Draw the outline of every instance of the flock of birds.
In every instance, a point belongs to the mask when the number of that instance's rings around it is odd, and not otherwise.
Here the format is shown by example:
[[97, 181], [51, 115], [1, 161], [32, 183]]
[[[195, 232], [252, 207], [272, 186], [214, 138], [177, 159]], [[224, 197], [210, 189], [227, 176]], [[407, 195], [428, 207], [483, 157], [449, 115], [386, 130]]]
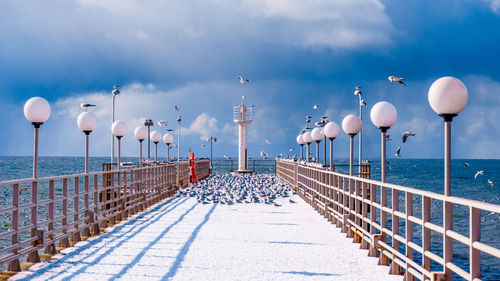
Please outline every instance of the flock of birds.
[[[484, 170], [477, 170], [475, 173], [474, 178], [475, 180], [478, 179], [479, 176], [484, 176]], [[488, 184], [493, 188], [494, 186], [494, 182], [492, 180], [488, 179], [487, 180]], [[464, 167], [468, 167], [472, 169], [473, 168], [470, 163], [466, 162], [464, 163]]]
[[177, 190], [176, 197], [190, 197], [195, 198], [199, 203], [206, 204], [220, 204], [231, 205], [245, 203], [258, 203], [272, 205], [278, 207], [282, 206], [274, 200], [281, 198], [288, 198], [290, 203], [297, 203], [290, 197], [296, 193], [287, 185], [283, 182], [274, 174], [231, 174], [226, 173], [222, 174], [216, 174], [202, 181], [196, 186], [182, 190]]

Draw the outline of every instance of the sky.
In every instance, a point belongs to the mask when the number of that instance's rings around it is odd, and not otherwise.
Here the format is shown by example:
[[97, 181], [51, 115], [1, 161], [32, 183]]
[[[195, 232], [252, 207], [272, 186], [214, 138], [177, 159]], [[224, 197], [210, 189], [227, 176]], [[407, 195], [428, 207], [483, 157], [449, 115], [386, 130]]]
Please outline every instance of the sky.
[[[401, 155], [405, 158], [443, 158], [443, 121], [429, 106], [427, 96], [430, 85], [441, 76], [453, 76], [463, 81], [468, 90], [468, 104], [452, 123], [452, 158], [500, 158], [500, 74], [498, 50], [500, 45], [500, 0], [433, 1], [431, 5], [426, 1], [336, 0], [185, 0], [181, 1], [99, 0], [79, 0], [25, 1], [5, 0], [0, 2], [0, 126], [0, 155], [33, 155], [33, 126], [23, 117], [23, 105], [30, 97], [41, 96], [51, 103], [51, 117], [40, 129], [40, 156], [80, 156], [84, 154], [84, 136], [76, 124], [81, 102], [98, 105], [91, 111], [97, 116], [98, 126], [91, 135], [90, 156], [110, 156], [111, 105], [113, 85], [120, 85], [121, 94], [116, 98], [116, 118], [127, 123], [129, 131], [122, 141], [122, 154], [136, 157], [139, 145], [132, 132], [144, 119], [163, 120], [177, 133], [176, 115], [181, 114], [181, 154], [186, 155], [189, 147], [199, 156], [208, 156], [207, 136], [217, 137], [213, 155], [237, 156], [237, 128], [232, 119], [232, 107], [239, 104], [244, 94], [248, 105], [254, 105], [254, 121], [248, 129], [248, 154], [255, 157], [262, 151], [274, 155], [298, 152], [296, 137], [305, 123], [305, 116], [310, 115], [315, 123], [323, 115], [340, 125], [347, 114], [358, 114], [358, 98], [353, 95], [355, 85], [361, 87], [368, 106], [363, 112], [363, 158], [378, 158], [380, 154], [379, 130], [370, 122], [369, 111], [378, 100], [392, 102], [398, 110], [398, 120], [388, 133], [394, 139], [388, 143], [389, 158], [401, 143], [401, 135], [408, 130], [416, 133], [402, 146]], [[334, 157], [348, 158], [348, 136], [342, 133], [334, 142]], [[404, 77], [407, 87], [388, 81], [390, 75]], [[238, 74], [248, 78], [251, 83], [239, 84]], [[159, 153], [166, 154], [165, 144], [160, 144]], [[166, 131], [155, 124], [152, 130]], [[313, 110], [313, 105], [320, 105], [320, 110]], [[182, 110], [174, 112], [175, 104]]]

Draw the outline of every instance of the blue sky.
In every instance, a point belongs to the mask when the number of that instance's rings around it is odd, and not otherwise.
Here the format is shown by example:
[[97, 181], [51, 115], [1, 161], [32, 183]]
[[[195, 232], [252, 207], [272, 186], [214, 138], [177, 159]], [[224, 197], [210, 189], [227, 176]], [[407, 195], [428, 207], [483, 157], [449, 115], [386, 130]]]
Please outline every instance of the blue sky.
[[[216, 155], [236, 155], [237, 130], [232, 120], [232, 106], [237, 105], [244, 94], [249, 104], [255, 104], [255, 121], [249, 129], [249, 154], [256, 155], [265, 150], [273, 155], [287, 152], [290, 146], [297, 148], [295, 138], [308, 114], [316, 119], [325, 114], [339, 125], [345, 115], [357, 112], [357, 98], [353, 94], [354, 86], [361, 85], [368, 107], [364, 115], [364, 156], [371, 159], [380, 156], [378, 131], [369, 120], [369, 109], [378, 101], [387, 100], [398, 108], [398, 120], [389, 133], [395, 139], [387, 144], [391, 153], [400, 143], [400, 135], [408, 129], [417, 133], [403, 147], [401, 156], [411, 158], [441, 158], [443, 154], [443, 123], [427, 103], [427, 91], [434, 80], [443, 76], [455, 76], [465, 83], [469, 91], [469, 104], [453, 123], [453, 158], [499, 158], [500, 116], [500, 58], [498, 54], [500, 43], [500, 1], [435, 1], [431, 3], [419, 1], [377, 1], [370, 0], [330, 1], [223, 0], [153, 1], [126, 0], [100, 1], [95, 0], [15, 1], [0, 1], [0, 90], [3, 100], [0, 106], [0, 155], [32, 155], [32, 127], [24, 118], [21, 107], [31, 96], [42, 96], [52, 104], [52, 116], [41, 128], [41, 155], [83, 155], [84, 137], [75, 124], [81, 102], [97, 103], [94, 113], [98, 116], [98, 127], [92, 135], [91, 154], [95, 156], [109, 156], [109, 139], [111, 91], [114, 84], [120, 84], [122, 93], [117, 99], [117, 118], [128, 122], [129, 134], [123, 139], [124, 155], [135, 156], [138, 146], [131, 133], [143, 118], [164, 119], [175, 128], [174, 104], [181, 107], [183, 148], [191, 147], [197, 155], [209, 155], [201, 146], [206, 136], [215, 135], [220, 140], [213, 149]], [[343, 133], [335, 142], [335, 157], [347, 157], [348, 138]], [[405, 77], [408, 87], [392, 84], [386, 79], [390, 75]], [[236, 75], [243, 75], [253, 80], [249, 85], [239, 85]], [[320, 111], [312, 111], [314, 103], [321, 106]], [[273, 145], [265, 144], [264, 139], [269, 139]]]

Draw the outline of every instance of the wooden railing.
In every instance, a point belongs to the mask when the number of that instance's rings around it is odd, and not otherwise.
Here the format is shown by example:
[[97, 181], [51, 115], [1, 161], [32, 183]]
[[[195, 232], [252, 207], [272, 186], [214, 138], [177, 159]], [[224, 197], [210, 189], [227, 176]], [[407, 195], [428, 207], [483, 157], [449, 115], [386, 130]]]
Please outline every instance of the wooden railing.
[[182, 161], [177, 164], [176, 183], [180, 188], [184, 188], [188, 186], [189, 184], [190, 167], [188, 161]]
[[[485, 217], [480, 214], [500, 214], [500, 206], [467, 199], [439, 194], [422, 190], [326, 171], [320, 168], [309, 167], [284, 160], [278, 160], [276, 164], [276, 174], [296, 190], [299, 195], [330, 221], [339, 227], [363, 249], [368, 249], [369, 256], [379, 256], [379, 265], [390, 265], [389, 274], [405, 274], [405, 280], [452, 280], [455, 274], [467, 280], [481, 280], [481, 262], [487, 255], [498, 264], [500, 257], [499, 243], [494, 244], [481, 242], [481, 220]], [[453, 259], [453, 247], [462, 248], [468, 253], [468, 266], [459, 266]], [[453, 227], [454, 211], [457, 217], [464, 217], [464, 222], [457, 223], [457, 228]], [[499, 239], [497, 234], [493, 239]]]
[[[5, 200], [0, 208], [0, 215], [5, 224], [0, 227], [0, 265], [8, 264], [8, 269], [3, 273], [13, 274], [44, 258], [48, 259], [59, 251], [91, 236], [99, 234], [105, 228], [129, 217], [168, 197], [172, 196], [178, 188], [176, 184], [176, 166], [172, 164], [161, 164], [146, 167], [42, 178], [33, 178], [0, 182], [0, 186]], [[199, 173], [206, 177], [209, 172], [207, 159], [198, 162]], [[20, 258], [27, 256], [26, 263], [20, 264]], [[185, 172], [181, 167], [181, 173], [183, 177]], [[38, 252], [44, 248], [43, 254]]]
[[209, 160], [199, 160], [195, 162], [195, 170], [198, 180], [201, 180], [206, 178], [210, 176], [210, 164]]

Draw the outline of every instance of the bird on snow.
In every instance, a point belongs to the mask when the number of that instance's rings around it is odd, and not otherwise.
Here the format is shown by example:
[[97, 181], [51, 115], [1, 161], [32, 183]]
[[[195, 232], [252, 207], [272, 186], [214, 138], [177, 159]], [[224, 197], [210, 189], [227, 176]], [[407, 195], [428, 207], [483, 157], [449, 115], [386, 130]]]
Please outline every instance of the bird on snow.
[[272, 144], [271, 141], [270, 142], [267, 138], [265, 141], [265, 143], [271, 145]]
[[85, 110], [86, 113], [88, 109], [88, 108], [97, 106], [93, 104], [88, 104], [88, 103], [86, 104], [82, 103], [80, 104], [81, 108]]
[[240, 79], [240, 83], [243, 84], [247, 82], [251, 82], [250, 80], [241, 76], [237, 76], [238, 79]]
[[396, 157], [401, 157], [400, 153], [401, 147], [402, 146], [398, 146], [397, 150], [395, 154]]
[[487, 180], [491, 187], [492, 189], [494, 187], [494, 183], [489, 179]]
[[316, 105], [315, 106], [314, 104], [313, 109], [316, 110], [320, 109], [320, 106]]
[[402, 137], [402, 142], [405, 143], [408, 137], [411, 136], [415, 136], [415, 133], [408, 131], [404, 133]]
[[477, 171], [474, 177], [475, 179], [480, 175], [484, 175], [484, 171], [482, 170], [478, 171]]
[[406, 87], [406, 84], [403, 82], [404, 78], [402, 78], [395, 76], [389, 76], [388, 78], [390, 82], [396, 82]]

